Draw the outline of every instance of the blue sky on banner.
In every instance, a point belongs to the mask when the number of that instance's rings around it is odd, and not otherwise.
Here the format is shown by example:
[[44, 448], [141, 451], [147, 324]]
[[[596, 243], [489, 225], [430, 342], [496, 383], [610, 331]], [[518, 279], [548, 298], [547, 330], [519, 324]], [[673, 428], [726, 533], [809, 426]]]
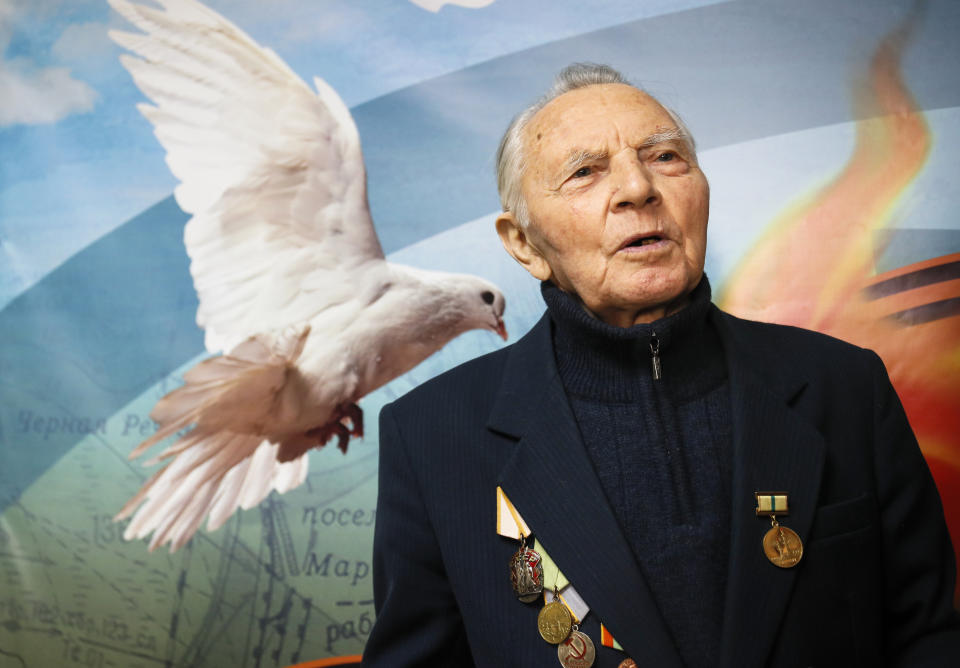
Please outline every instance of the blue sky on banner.
[[[144, 99], [116, 59], [121, 50], [106, 38], [107, 29], [131, 29], [104, 1], [44, 0], [0, 0], [0, 89], [5, 91], [0, 107], [0, 187], [0, 307], [86, 245], [171, 193], [175, 184], [162, 159], [162, 150], [134, 106]], [[309, 82], [313, 76], [324, 77], [351, 107], [394, 91], [504, 54], [629, 21], [714, 4], [721, 0], [596, 0], [590, 3], [537, 0], [514, 2], [482, 0], [396, 0], [389, 2], [346, 0], [276, 0], [269, 3], [246, 0], [210, 0], [206, 3], [239, 25], [263, 45], [272, 48]]]

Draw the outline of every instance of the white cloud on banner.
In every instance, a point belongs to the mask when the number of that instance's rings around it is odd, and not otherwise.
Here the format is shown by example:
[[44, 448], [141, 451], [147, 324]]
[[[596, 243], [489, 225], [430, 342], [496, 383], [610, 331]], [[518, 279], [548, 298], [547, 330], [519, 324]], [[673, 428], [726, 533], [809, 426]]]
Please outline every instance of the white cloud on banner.
[[80, 61], [88, 63], [101, 63], [116, 56], [116, 50], [107, 35], [108, 27], [106, 23], [92, 21], [90, 22], [72, 24], [67, 27], [51, 48], [51, 53], [59, 62], [72, 63]]
[[61, 67], [32, 68], [24, 58], [0, 62], [0, 108], [0, 125], [56, 123], [72, 113], [85, 112], [92, 110], [99, 96], [89, 85], [72, 77], [69, 69]]
[[[22, 57], [8, 58], [4, 56], [0, 60], [0, 127], [16, 124], [44, 124], [55, 123], [72, 114], [92, 111], [99, 97], [98, 93], [88, 84], [73, 77], [70, 67], [43, 65], [31, 59]], [[104, 41], [105, 28], [101, 25], [87, 23], [70, 26], [52, 47], [51, 54], [69, 63], [75, 56], [88, 56], [98, 40]], [[11, 41], [15, 19], [26, 9], [27, 3], [14, 1], [0, 3], [0, 54], [6, 54]]]

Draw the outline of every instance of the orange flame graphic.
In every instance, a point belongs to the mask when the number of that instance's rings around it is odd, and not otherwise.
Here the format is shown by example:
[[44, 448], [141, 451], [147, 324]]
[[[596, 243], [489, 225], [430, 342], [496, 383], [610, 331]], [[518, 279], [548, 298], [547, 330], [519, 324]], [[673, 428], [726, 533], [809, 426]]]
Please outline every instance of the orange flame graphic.
[[834, 181], [786, 210], [774, 220], [725, 285], [719, 301], [723, 308], [743, 317], [815, 329], [876, 351], [884, 360], [940, 490], [956, 552], [960, 553], [960, 254], [943, 256], [878, 275], [874, 274], [873, 232], [892, 226], [893, 207], [924, 165], [932, 142], [924, 116], [904, 84], [898, 65], [915, 16], [881, 41], [871, 63], [869, 80], [855, 94], [856, 139], [853, 155]]

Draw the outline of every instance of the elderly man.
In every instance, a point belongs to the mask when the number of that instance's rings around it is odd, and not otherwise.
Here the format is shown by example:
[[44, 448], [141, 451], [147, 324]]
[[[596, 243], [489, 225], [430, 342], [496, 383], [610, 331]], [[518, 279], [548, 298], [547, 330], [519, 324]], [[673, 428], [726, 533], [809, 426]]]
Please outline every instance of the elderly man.
[[548, 312], [523, 339], [503, 350], [457, 367], [383, 409], [381, 416], [381, 463], [374, 571], [378, 617], [364, 655], [367, 666], [647, 666], [659, 668], [794, 666], [955, 666], [960, 658], [960, 627], [952, 606], [955, 566], [937, 492], [880, 360], [873, 353], [812, 332], [736, 319], [712, 306], [704, 266], [709, 197], [707, 180], [698, 167], [692, 139], [675, 115], [606, 66], [574, 65], [562, 72], [548, 96], [515, 118], [501, 144], [497, 169], [504, 212], [496, 222], [505, 249], [541, 283]]

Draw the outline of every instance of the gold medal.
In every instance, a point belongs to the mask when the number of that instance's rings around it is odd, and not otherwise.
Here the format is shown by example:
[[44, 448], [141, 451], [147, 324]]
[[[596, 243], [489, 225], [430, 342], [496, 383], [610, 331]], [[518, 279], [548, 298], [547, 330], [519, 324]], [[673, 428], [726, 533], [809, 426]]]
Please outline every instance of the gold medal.
[[567, 638], [558, 645], [558, 657], [560, 664], [566, 668], [591, 668], [594, 662], [596, 653], [592, 640], [585, 634], [574, 627]]
[[511, 557], [509, 566], [511, 583], [515, 593], [520, 601], [527, 603], [535, 601], [543, 591], [543, 575], [542, 558], [538, 552], [526, 546], [525, 537], [522, 537], [520, 549]]
[[567, 607], [557, 599], [542, 608], [538, 616], [538, 627], [540, 634], [548, 643], [555, 644], [562, 643], [570, 634], [573, 623], [571, 615]]
[[803, 556], [803, 544], [797, 533], [786, 527], [781, 526], [777, 520], [777, 515], [783, 516], [789, 514], [788, 494], [784, 492], [755, 492], [757, 502], [756, 515], [769, 515], [771, 522], [771, 528], [763, 537], [762, 544], [764, 552], [769, 561], [780, 568], [790, 568], [795, 566]]
[[764, 552], [770, 562], [781, 568], [790, 568], [794, 566], [801, 560], [803, 553], [803, 545], [799, 536], [791, 529], [781, 526], [774, 517], [772, 521], [772, 528], [768, 530], [763, 539], [763, 546]]
[[637, 665], [633, 659], [627, 658], [619, 664], [618, 668], [637, 668]]

